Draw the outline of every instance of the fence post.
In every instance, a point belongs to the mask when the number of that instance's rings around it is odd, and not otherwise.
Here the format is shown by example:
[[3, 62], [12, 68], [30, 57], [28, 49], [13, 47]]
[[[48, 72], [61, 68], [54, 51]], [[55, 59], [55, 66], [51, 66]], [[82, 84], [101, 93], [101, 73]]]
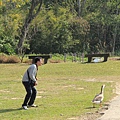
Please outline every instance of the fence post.
[[76, 62], [76, 53], [72, 53], [72, 62]]
[[83, 61], [80, 62], [84, 63], [84, 54], [83, 52], [81, 58], [82, 56], [81, 60]]
[[67, 57], [66, 53], [64, 53], [64, 62], [66, 62], [66, 57]]

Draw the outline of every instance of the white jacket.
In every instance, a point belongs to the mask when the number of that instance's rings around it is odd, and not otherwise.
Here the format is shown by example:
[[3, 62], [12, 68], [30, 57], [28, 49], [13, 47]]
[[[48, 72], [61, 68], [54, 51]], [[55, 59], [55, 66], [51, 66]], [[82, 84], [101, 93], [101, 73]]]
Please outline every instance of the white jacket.
[[[22, 79], [23, 82], [28, 82], [29, 80], [28, 75], [29, 72], [29, 76], [31, 80], [36, 81], [37, 70], [37, 66], [34, 64], [32, 64], [27, 70], [24, 74], [23, 78]], [[28, 73], [27, 72], [28, 70]]]

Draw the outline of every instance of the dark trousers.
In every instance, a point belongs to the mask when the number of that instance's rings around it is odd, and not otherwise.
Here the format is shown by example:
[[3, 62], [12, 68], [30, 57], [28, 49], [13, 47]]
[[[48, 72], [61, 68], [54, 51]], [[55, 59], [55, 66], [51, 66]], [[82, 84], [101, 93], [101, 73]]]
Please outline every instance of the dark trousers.
[[23, 103], [22, 106], [32, 105], [34, 102], [36, 97], [37, 91], [35, 87], [30, 85], [30, 83], [28, 82], [22, 82], [26, 90], [27, 94], [26, 95]]

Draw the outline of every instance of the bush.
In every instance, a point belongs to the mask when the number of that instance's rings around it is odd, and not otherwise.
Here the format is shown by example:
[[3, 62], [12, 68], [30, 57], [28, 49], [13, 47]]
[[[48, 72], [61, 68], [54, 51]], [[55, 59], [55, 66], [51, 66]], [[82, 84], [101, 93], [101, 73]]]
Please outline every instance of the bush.
[[0, 63], [5, 63], [7, 58], [7, 57], [3, 55], [1, 56], [0, 57]]
[[6, 63], [19, 63], [20, 61], [18, 57], [14, 56], [8, 56], [7, 59]]
[[18, 57], [16, 56], [8, 56], [5, 54], [0, 54], [0, 63], [19, 63], [20, 61]]
[[7, 55], [3, 53], [0, 53], [0, 63], [5, 63], [7, 59]]

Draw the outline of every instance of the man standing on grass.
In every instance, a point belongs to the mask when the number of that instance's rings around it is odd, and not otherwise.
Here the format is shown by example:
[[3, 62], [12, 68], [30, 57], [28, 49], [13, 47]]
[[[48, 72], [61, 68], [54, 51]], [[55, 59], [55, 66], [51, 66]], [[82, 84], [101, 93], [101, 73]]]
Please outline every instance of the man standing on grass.
[[23, 77], [22, 82], [24, 86], [27, 93], [25, 97], [24, 101], [22, 105], [22, 108], [26, 110], [29, 108], [27, 107], [37, 107], [34, 103], [34, 102], [36, 98], [37, 91], [35, 87], [37, 84], [37, 77], [36, 77], [38, 69], [39, 68], [37, 67], [42, 65], [42, 58], [36, 57], [34, 62], [36, 62], [30, 66], [25, 73]]

